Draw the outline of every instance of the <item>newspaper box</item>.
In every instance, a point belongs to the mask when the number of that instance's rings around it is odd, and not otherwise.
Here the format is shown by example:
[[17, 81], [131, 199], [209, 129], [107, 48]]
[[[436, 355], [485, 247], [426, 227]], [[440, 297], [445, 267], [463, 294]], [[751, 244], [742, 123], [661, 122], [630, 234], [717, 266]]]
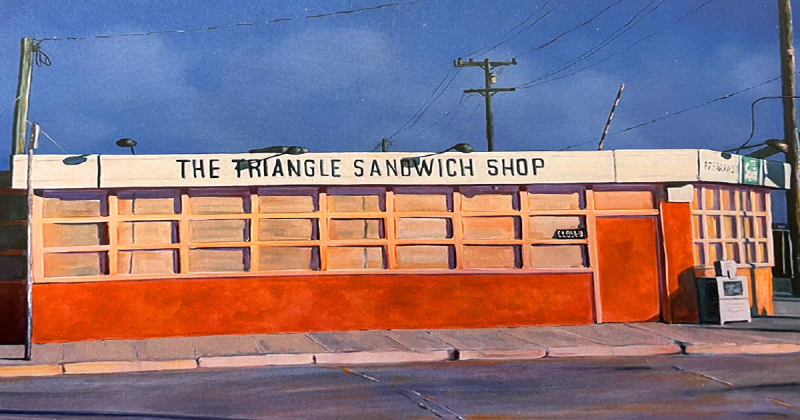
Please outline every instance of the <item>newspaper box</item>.
[[718, 261], [715, 265], [717, 277], [711, 278], [698, 278], [698, 286], [700, 313], [700, 319], [702, 323], [711, 323], [724, 324], [728, 322], [740, 321], [751, 322], [748, 283], [747, 278], [743, 276], [736, 276], [736, 263], [732, 261]]

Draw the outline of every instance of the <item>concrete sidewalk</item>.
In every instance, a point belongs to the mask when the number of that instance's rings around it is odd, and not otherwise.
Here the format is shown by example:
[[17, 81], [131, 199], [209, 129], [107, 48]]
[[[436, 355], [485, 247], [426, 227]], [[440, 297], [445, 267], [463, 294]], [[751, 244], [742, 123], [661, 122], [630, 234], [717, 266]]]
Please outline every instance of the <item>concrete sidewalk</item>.
[[491, 360], [586, 357], [644, 356], [670, 354], [770, 354], [800, 352], [800, 318], [758, 318], [751, 324], [737, 323], [724, 326], [672, 325], [656, 323], [604, 324], [576, 326], [441, 330], [394, 330], [216, 336], [136, 340], [110, 340], [34, 345], [32, 361], [12, 360], [23, 356], [23, 346], [0, 346], [0, 377], [37, 376], [193, 369], [315, 364], [324, 365], [390, 364], [414, 362], [439, 362], [463, 360]]

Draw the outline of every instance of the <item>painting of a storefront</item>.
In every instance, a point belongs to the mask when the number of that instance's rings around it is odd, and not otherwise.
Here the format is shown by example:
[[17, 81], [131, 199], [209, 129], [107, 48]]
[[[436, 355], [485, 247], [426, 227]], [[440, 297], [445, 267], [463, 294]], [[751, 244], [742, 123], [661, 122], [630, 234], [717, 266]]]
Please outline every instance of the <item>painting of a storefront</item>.
[[[66, 156], [36, 156], [33, 169], [33, 341], [38, 343], [87, 340], [258, 333], [380, 329], [465, 328], [643, 321], [698, 322], [695, 277], [712, 274], [714, 260], [733, 259], [750, 281], [753, 313], [772, 314], [771, 281], [770, 188], [786, 188], [786, 166], [712, 151], [691, 149], [650, 151], [457, 153], [421, 157], [408, 153], [274, 155], [84, 156], [77, 165]], [[16, 158], [11, 192], [24, 193], [26, 162]]]

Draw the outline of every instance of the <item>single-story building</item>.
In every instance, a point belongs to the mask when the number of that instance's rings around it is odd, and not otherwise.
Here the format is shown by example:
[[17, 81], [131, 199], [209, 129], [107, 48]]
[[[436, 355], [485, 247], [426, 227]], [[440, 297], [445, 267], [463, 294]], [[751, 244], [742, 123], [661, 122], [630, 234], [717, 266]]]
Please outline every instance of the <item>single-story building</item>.
[[[571, 152], [411, 153], [314, 153], [296, 156], [265, 154], [129, 155], [38, 155], [33, 158], [32, 271], [33, 343], [208, 335], [378, 329], [464, 328], [644, 321], [699, 322], [695, 277], [712, 275], [715, 260], [734, 259], [749, 282], [752, 313], [772, 314], [772, 257], [770, 188], [788, 188], [789, 165], [708, 150], [686, 149]], [[27, 156], [14, 156], [12, 184], [0, 192], [3, 236], [0, 258], [7, 279], [0, 281], [0, 323], [9, 326], [0, 341], [13, 341], [25, 335], [14, 330], [24, 315], [24, 257], [25, 211]]]

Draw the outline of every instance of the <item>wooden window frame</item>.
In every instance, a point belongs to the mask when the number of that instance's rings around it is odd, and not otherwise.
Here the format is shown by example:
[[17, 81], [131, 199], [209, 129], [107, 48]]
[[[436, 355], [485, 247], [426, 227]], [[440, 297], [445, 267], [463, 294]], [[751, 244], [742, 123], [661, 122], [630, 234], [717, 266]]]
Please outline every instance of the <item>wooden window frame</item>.
[[[710, 245], [721, 244], [724, 259], [732, 259], [727, 254], [726, 243], [735, 243], [741, 260], [736, 264], [741, 267], [772, 267], [774, 263], [774, 257], [771, 225], [772, 227], [771, 200], [769, 190], [759, 188], [739, 186], [728, 186], [711, 184], [695, 185], [694, 197], [692, 205], [693, 245], [700, 245], [703, 253], [703, 261], [699, 261], [699, 256], [695, 254], [695, 263], [698, 268], [713, 268], [713, 262], [708, 262]], [[747, 237], [743, 221], [745, 217], [752, 217], [754, 221], [761, 216], [765, 221], [765, 237]], [[748, 262], [747, 244], [755, 244], [757, 257], [759, 244], [765, 244], [767, 251], [767, 262]], [[707, 220], [708, 216], [719, 216], [722, 233], [720, 238], [710, 238]], [[724, 234], [724, 217], [734, 217], [736, 222], [737, 238], [726, 238]], [[706, 209], [707, 190], [717, 190], [720, 194], [720, 209]], [[723, 191], [734, 191], [734, 210], [728, 210], [723, 208], [721, 196]], [[757, 209], [756, 198], [758, 194], [764, 194], [765, 210], [761, 211]], [[752, 209], [746, 210], [743, 204], [745, 197], [749, 197]], [[696, 220], [700, 217], [703, 225], [698, 229]], [[699, 232], [699, 237], [693, 232]]]
[[[118, 194], [122, 191], [132, 191], [136, 189], [106, 191], [108, 216], [43, 219], [43, 199], [40, 190], [34, 200], [34, 250], [38, 256], [45, 252], [107, 252], [108, 274], [99, 276], [44, 278], [43, 258], [38, 258], [34, 273], [36, 282], [42, 283], [123, 280], [148, 280], [164, 278], [216, 278], [254, 276], [330, 275], [395, 273], [399, 274], [472, 273], [596, 273], [596, 216], [632, 216], [659, 215], [658, 209], [614, 210], [595, 210], [593, 196], [595, 186], [591, 185], [565, 184], [558, 186], [547, 186], [547, 192], [579, 191], [582, 208], [569, 210], [530, 210], [528, 194], [543, 192], [541, 185], [502, 186], [503, 190], [515, 195], [518, 209], [508, 211], [467, 212], [462, 210], [462, 189], [471, 187], [448, 186], [441, 189], [452, 191], [449, 210], [395, 212], [396, 189], [403, 188], [404, 193], [415, 194], [407, 187], [362, 187], [368, 190], [382, 189], [384, 211], [346, 212], [329, 212], [328, 207], [328, 187], [302, 187], [302, 192], [316, 196], [315, 211], [267, 213], [260, 210], [259, 187], [231, 187], [237, 191], [248, 192], [250, 201], [243, 204], [250, 213], [222, 214], [190, 214], [189, 192], [195, 188], [179, 188], [176, 200], [180, 200], [180, 213], [160, 215], [120, 215]], [[42, 223], [108, 223], [109, 244], [100, 246], [47, 249], [41, 247]], [[189, 273], [189, 250], [200, 248], [248, 248], [250, 266], [248, 271]], [[178, 272], [173, 274], [121, 274], [116, 271], [119, 252], [138, 250], [177, 250]], [[272, 246], [293, 247], [313, 247], [318, 249], [319, 269], [260, 271], [259, 249]], [[118, 244], [118, 224], [131, 221], [171, 221], [177, 223], [178, 233], [177, 244]], [[189, 241], [188, 229], [190, 220], [246, 220], [249, 224], [249, 242], [211, 242], [193, 243]], [[516, 245], [521, 252], [521, 267], [512, 269], [486, 268], [464, 268], [463, 257], [464, 245]], [[410, 245], [448, 245], [454, 248], [455, 262], [453, 268], [398, 269], [397, 247]], [[328, 270], [328, 249], [333, 246], [382, 246], [385, 251], [385, 268], [346, 269]], [[581, 245], [586, 247], [587, 266], [579, 268], [531, 268], [530, 249], [532, 245]], [[520, 218], [520, 235], [515, 239], [464, 239], [463, 217], [511, 216]], [[584, 217], [587, 239], [564, 240], [556, 239], [535, 239], [530, 237], [530, 218], [536, 216]], [[258, 235], [261, 221], [267, 219], [309, 219], [317, 221], [317, 238], [308, 240], [260, 240]], [[328, 226], [331, 219], [382, 219], [385, 235], [379, 239], [361, 239], [333, 240], [329, 238]], [[449, 220], [452, 231], [452, 238], [397, 239], [397, 221], [402, 218], [436, 218]], [[616, 186], [620, 189], [647, 189], [654, 192], [655, 202], [659, 200], [656, 186]], [[432, 192], [432, 194], [450, 194], [450, 192]]]

